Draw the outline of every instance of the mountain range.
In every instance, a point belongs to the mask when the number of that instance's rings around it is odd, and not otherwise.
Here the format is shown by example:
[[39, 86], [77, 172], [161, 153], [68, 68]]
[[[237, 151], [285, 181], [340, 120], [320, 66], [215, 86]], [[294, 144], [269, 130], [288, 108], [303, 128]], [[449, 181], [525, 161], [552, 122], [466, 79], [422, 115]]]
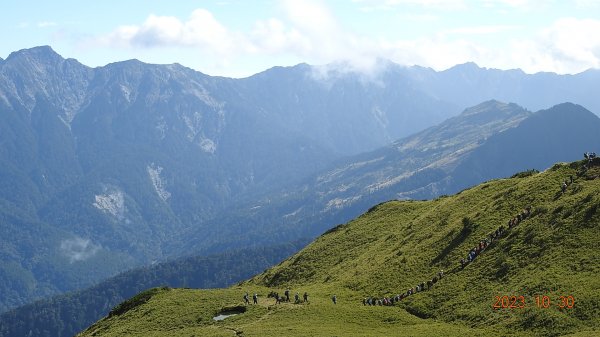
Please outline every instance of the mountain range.
[[[460, 114], [437, 125], [376, 150], [338, 160], [328, 168], [309, 177], [299, 184], [288, 187], [227, 215], [215, 218], [213, 228], [218, 228], [220, 234], [225, 236], [219, 244], [223, 245], [227, 237], [232, 238], [231, 245], [246, 240], [254, 242], [276, 240], [299, 236], [313, 237], [327, 230], [334, 224], [351, 220], [375, 205], [388, 200], [431, 199], [441, 195], [452, 194], [487, 180], [510, 176], [516, 172], [547, 169], [554, 161], [572, 161], [582, 157], [585, 149], [600, 148], [600, 118], [584, 108], [571, 103], [565, 103], [533, 113], [515, 104], [507, 104], [492, 100], [465, 110]], [[212, 243], [197, 239], [185, 250], [201, 250]], [[199, 237], [199, 231], [188, 236]], [[264, 233], [271, 236], [264, 240]]]
[[[154, 288], [141, 293], [120, 304], [78, 336], [166, 335], [173, 336], [331, 336], [552, 336], [597, 336], [600, 331], [600, 280], [597, 276], [600, 266], [597, 254], [600, 235], [600, 157], [589, 162], [585, 160], [556, 164], [544, 172], [527, 171], [515, 174], [513, 178], [495, 179], [456, 194], [423, 201], [409, 200], [382, 203], [349, 222], [329, 230], [292, 257], [252, 278], [225, 289], [188, 289]], [[252, 294], [256, 300], [245, 304], [243, 294]], [[566, 181], [566, 188], [560, 189], [560, 181]]]
[[[16, 51], [0, 62], [0, 235], [0, 311], [44, 297], [87, 286], [129, 268], [177, 256], [220, 252], [229, 249], [291, 241], [302, 236], [314, 236], [351, 215], [337, 216], [347, 203], [347, 196], [325, 199], [328, 210], [317, 203], [314, 209], [320, 222], [311, 228], [296, 226], [297, 186], [305, 186], [314, 176], [327, 177], [332, 168], [356, 161], [355, 155], [367, 151], [389, 153], [389, 144], [457, 115], [465, 107], [494, 98], [517, 103], [533, 111], [571, 100], [598, 113], [600, 105], [594, 92], [600, 73], [594, 70], [575, 75], [535, 74], [479, 68], [473, 64], [460, 65], [443, 72], [417, 67], [404, 67], [385, 61], [376, 73], [366, 74], [343, 70], [341, 65], [277, 67], [244, 79], [211, 77], [180, 65], [154, 65], [132, 60], [91, 68], [55, 53], [49, 46]], [[496, 133], [529, 120], [524, 111], [506, 117], [507, 125], [481, 122], [495, 132], [483, 133], [490, 141]], [[452, 189], [444, 185], [444, 172], [431, 168], [410, 173], [432, 182], [439, 191]], [[389, 195], [414, 198], [434, 196], [437, 190], [395, 189]], [[584, 138], [577, 138], [585, 143], [571, 142], [568, 153], [578, 153], [594, 145]], [[289, 201], [289, 208], [279, 206], [267, 211], [269, 200]], [[595, 130], [594, 118], [570, 120]], [[391, 169], [383, 175], [399, 177], [408, 172]], [[498, 172], [476, 172], [482, 180]], [[288, 187], [293, 199], [279, 198]], [[361, 192], [351, 197], [371, 203]], [[566, 138], [578, 129], [561, 129]], [[550, 161], [569, 160], [558, 155]], [[329, 187], [340, 190], [336, 181]]]

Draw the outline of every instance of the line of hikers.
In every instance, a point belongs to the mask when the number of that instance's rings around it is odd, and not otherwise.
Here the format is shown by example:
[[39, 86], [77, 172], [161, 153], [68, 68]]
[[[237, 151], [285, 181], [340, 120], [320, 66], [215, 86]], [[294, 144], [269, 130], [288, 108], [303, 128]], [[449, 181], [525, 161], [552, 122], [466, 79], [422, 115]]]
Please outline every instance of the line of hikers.
[[[244, 301], [246, 305], [250, 304], [249, 298], [249, 294], [246, 292], [243, 297]], [[253, 299], [253, 304], [258, 304], [258, 294], [256, 293], [254, 293], [252, 297]]]
[[[528, 206], [507, 222], [508, 228], [504, 225], [499, 226], [496, 230], [492, 232], [478, 243], [478, 245], [472, 248], [464, 259], [461, 259], [461, 268], [464, 268], [471, 262], [493, 242], [503, 236], [509, 228], [510, 230], [531, 215], [531, 206]], [[416, 286], [408, 289], [405, 293], [390, 297], [375, 298], [373, 297], [363, 298], [363, 306], [392, 306], [403, 299], [416, 293], [428, 290], [444, 276], [443, 269], [437, 275], [427, 282], [422, 282]]]
[[443, 278], [444, 274], [443, 270], [440, 270], [431, 280], [422, 282], [414, 287], [409, 289], [405, 292], [392, 297], [388, 297], [376, 298], [372, 297], [364, 298], [362, 302], [364, 306], [377, 306], [375, 305], [384, 306], [393, 306], [397, 302], [401, 301], [405, 298], [422, 291], [429, 290], [436, 283]]
[[590, 161], [594, 159], [595, 157], [596, 159], [596, 153], [594, 152], [585, 152], [584, 154], [584, 158], [589, 160]]
[[569, 176], [569, 181], [565, 180], [563, 182], [561, 185], [561, 190], [563, 194], [566, 192], [568, 185], [573, 184], [574, 180], [572, 175]]
[[[494, 241], [498, 239], [504, 235], [507, 229], [503, 224], [494, 231], [487, 236], [478, 243], [478, 245], [472, 248], [467, 255], [466, 258], [461, 259], [460, 264], [463, 269], [470, 263], [482, 252]], [[531, 213], [531, 206], [527, 206], [524, 210], [508, 221], [508, 229], [511, 229], [516, 226], [522, 221], [528, 217]]]
[[584, 154], [585, 162], [582, 166], [580, 171], [576, 174], [579, 176], [582, 175], [582, 174], [593, 166], [597, 166], [600, 165], [600, 161], [596, 160], [597, 157], [595, 152], [585, 152]]
[[[284, 302], [290, 302], [290, 290], [286, 288], [284, 295], [280, 295], [278, 292], [272, 291], [267, 295], [267, 298], [275, 298], [275, 304], [280, 304]], [[301, 302], [300, 295], [297, 291], [294, 296], [294, 303], [296, 304], [305, 303], [309, 303], [309, 296], [307, 292], [304, 292]], [[247, 306], [250, 304], [249, 295], [246, 291], [243, 297], [244, 302]], [[254, 293], [252, 297], [253, 301], [253, 304], [258, 304], [258, 294]], [[331, 297], [333, 304], [337, 304], [337, 297], [338, 296], [334, 295]]]
[[[290, 290], [286, 289], [283, 296], [278, 293], [279, 292], [271, 291], [267, 296], [267, 298], [275, 298], [275, 304], [279, 304], [283, 302], [290, 302]], [[297, 291], [294, 296], [294, 303], [298, 304], [300, 303], [309, 303], [309, 295], [305, 291], [302, 297], [302, 301], [300, 299], [300, 295]], [[249, 297], [247, 291], [243, 297], [245, 304], [250, 304]], [[255, 293], [253, 296], [253, 304], [258, 304], [258, 294]]]

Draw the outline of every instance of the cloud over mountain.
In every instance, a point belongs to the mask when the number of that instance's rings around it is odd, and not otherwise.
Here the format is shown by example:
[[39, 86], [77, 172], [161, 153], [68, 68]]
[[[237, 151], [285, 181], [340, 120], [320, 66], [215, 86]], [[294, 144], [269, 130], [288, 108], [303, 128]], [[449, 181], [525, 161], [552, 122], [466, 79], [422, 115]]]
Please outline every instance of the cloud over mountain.
[[[427, 66], [439, 70], [448, 68], [455, 64], [472, 61], [485, 66], [506, 69], [515, 68], [515, 63], [526, 72], [552, 71], [560, 73], [572, 73], [600, 67], [600, 38], [594, 33], [600, 30], [600, 20], [569, 17], [557, 18], [542, 25], [531, 26], [523, 23], [498, 19], [496, 23], [484, 24], [477, 21], [449, 25], [443, 21], [442, 10], [471, 17], [489, 10], [503, 16], [514, 12], [524, 17], [535, 14], [535, 9], [547, 7], [534, 1], [486, 1], [480, 4], [467, 3], [463, 1], [430, 1], [423, 3], [411, 1], [356, 1], [355, 5], [368, 10], [354, 20], [365, 19], [384, 8], [393, 12], [397, 27], [371, 32], [353, 28], [360, 24], [349, 20], [334, 10], [334, 6], [318, 0], [302, 1], [288, 0], [280, 3], [275, 15], [253, 19], [245, 29], [234, 27], [220, 16], [205, 8], [194, 9], [187, 18], [152, 14], [140, 23], [120, 26], [92, 40], [105, 47], [121, 49], [187, 49], [208, 57], [215, 57], [228, 64], [243, 62], [247, 58], [269, 57], [287, 61], [320, 64], [343, 60], [357, 69], [369, 70], [375, 59], [386, 58], [401, 64]], [[423, 17], [415, 8], [429, 8], [428, 20], [414, 19]], [[395, 12], [404, 9], [401, 15]]]

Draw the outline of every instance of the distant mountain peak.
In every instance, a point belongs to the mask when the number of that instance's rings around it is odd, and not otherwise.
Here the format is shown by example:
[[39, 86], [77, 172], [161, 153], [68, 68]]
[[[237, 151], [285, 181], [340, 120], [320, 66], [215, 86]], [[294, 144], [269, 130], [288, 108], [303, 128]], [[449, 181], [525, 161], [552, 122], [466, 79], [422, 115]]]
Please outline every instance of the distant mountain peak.
[[306, 63], [301, 63], [291, 66], [274, 66], [256, 74], [250, 76], [250, 78], [255, 77], [271, 76], [272, 74], [277, 75], [289, 73], [304, 73], [309, 72], [312, 66]]
[[462, 64], [458, 64], [447, 69], [445, 72], [460, 71], [474, 71], [483, 69], [485, 69], [480, 67], [474, 62], [467, 62]]
[[120, 61], [110, 63], [106, 66], [118, 66], [125, 65], [123, 66], [132, 65], [149, 65], [139, 60], [139, 59], [134, 58], [132, 59], [131, 59]]
[[44, 45], [46, 46], [39, 46], [31, 48], [19, 50], [20, 51], [12, 52], [6, 60], [7, 62], [16, 58], [22, 58], [44, 60], [64, 60], [64, 58], [53, 50], [50, 46]]
[[570, 108], [570, 109], [574, 108], [578, 110], [582, 110], [589, 111], [580, 105], [570, 102], [565, 102], [563, 103], [562, 103], [555, 105], [549, 109], [555, 109]]
[[592, 121], [596, 121], [599, 117], [595, 114], [581, 105], [569, 102], [566, 102], [555, 105], [548, 109], [542, 110], [536, 113], [537, 116], [554, 116], [558, 118], [569, 119], [577, 119], [581, 121], [587, 121], [587, 123], [592, 123]]
[[464, 116], [474, 115], [482, 113], [488, 113], [492, 111], [498, 111], [498, 110], [502, 111], [506, 110], [507, 111], [512, 110], [508, 107], [517, 107], [522, 108], [517, 105], [513, 103], [506, 103], [493, 99], [481, 103], [475, 106], [466, 109], [460, 114]]

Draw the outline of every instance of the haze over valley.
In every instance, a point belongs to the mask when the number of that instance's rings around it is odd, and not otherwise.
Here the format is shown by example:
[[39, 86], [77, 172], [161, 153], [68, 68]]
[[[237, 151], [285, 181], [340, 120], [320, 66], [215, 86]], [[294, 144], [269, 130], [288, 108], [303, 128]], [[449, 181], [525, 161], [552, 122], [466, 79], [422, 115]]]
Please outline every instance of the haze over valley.
[[[414, 335], [483, 335], [518, 322], [517, 335], [595, 335], [600, 327], [599, 285], [591, 277], [600, 267], [592, 252], [599, 242], [597, 153], [600, 149], [600, 41], [594, 33], [600, 22], [593, 14], [599, 3], [572, 0], [569, 7], [532, 1], [437, 2], [355, 1], [345, 5], [315, 1], [257, 2], [254, 8], [235, 2], [207, 3], [205, 8], [155, 3], [142, 12], [136, 1], [122, 5], [118, 14], [102, 3], [96, 9], [73, 7], [88, 26], [53, 8], [46, 8], [48, 21], [18, 5], [2, 24], [15, 35], [6, 38], [0, 67], [0, 336], [58, 336], [89, 335], [231, 335], [276, 335], [267, 316], [274, 314], [291, 335], [354, 335], [356, 331], [338, 326], [356, 320], [356, 327], [379, 329], [382, 322]], [[562, 292], [576, 297], [575, 310], [546, 311], [529, 308], [522, 317], [509, 310], [489, 310], [483, 298], [510, 294], [530, 296]], [[445, 285], [391, 306], [393, 311], [360, 311], [367, 296], [387, 297], [442, 269], [449, 271]], [[279, 305], [265, 297], [291, 287], [315, 293], [313, 309], [302, 303]], [[528, 207], [527, 221], [498, 237], [489, 233]], [[474, 244], [486, 253], [467, 268], [457, 263]], [[365, 275], [397, 267], [399, 278], [382, 277], [379, 283]], [[232, 309], [239, 317], [216, 323], [206, 317]], [[260, 293], [259, 306], [241, 303], [245, 291]], [[297, 327], [288, 318], [296, 309], [307, 321]], [[340, 296], [340, 317], [330, 305], [334, 294]], [[200, 302], [199, 312], [187, 313], [191, 298]], [[461, 288], [464, 282], [478, 282], [479, 290]], [[572, 244], [560, 253], [560, 236]], [[580, 246], [581, 259], [566, 257]], [[457, 307], [465, 299], [474, 305], [468, 310]], [[310, 328], [310, 321], [324, 328], [320, 333]], [[177, 288], [219, 288], [200, 291]], [[147, 314], [151, 324], [141, 324]]]

